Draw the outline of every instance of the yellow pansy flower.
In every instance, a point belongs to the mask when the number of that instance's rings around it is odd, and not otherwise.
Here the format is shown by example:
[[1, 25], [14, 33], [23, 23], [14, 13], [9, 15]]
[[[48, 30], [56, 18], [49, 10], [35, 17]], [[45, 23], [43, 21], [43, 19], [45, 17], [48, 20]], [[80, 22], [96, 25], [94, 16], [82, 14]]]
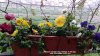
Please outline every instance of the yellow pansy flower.
[[55, 19], [55, 23], [57, 27], [62, 27], [65, 23], [65, 16], [61, 15], [59, 16]]
[[21, 25], [23, 21], [23, 18], [20, 17], [16, 19], [16, 23], [17, 25]]
[[22, 22], [24, 19], [21, 17], [19, 17], [20, 21]]
[[26, 26], [26, 27], [30, 28], [30, 26], [26, 20], [23, 20], [22, 25]]
[[39, 27], [42, 27], [46, 24], [43, 23], [38, 24]]
[[13, 37], [17, 35], [18, 31], [17, 28], [11, 35], [12, 37], [13, 35]]
[[34, 29], [32, 29], [32, 31], [34, 34], [38, 34], [38, 31]]
[[16, 23], [17, 25], [21, 25], [22, 21], [21, 23], [20, 19], [16, 19]]
[[50, 27], [52, 27], [52, 26], [51, 22], [46, 22], [46, 25]]

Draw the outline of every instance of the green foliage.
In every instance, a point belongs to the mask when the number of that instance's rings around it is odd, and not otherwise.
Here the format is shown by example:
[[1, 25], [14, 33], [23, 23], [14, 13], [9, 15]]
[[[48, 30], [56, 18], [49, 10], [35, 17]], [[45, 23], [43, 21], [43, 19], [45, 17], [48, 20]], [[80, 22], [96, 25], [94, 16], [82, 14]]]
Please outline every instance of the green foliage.
[[83, 51], [86, 47], [86, 43], [87, 45], [86, 41], [82, 41], [77, 43], [77, 47], [80, 49], [83, 49]]
[[38, 44], [38, 48], [39, 52], [43, 52], [44, 48], [44, 44], [43, 41], [40, 41], [36, 44]]
[[19, 46], [22, 47], [27, 48], [31, 48], [32, 42], [33, 41], [31, 41], [26, 37], [28, 36], [30, 32], [29, 29], [25, 28], [21, 28], [20, 30], [20, 27], [18, 33], [14, 38], [13, 36], [12, 43], [19, 43]]
[[0, 51], [1, 53], [7, 51], [7, 50], [9, 46], [9, 39], [5, 37], [7, 36], [5, 34], [0, 32]]
[[32, 41], [28, 40], [23, 40], [25, 41], [21, 41], [19, 45], [21, 46], [19, 47], [26, 48], [31, 48], [32, 44], [33, 45]]
[[69, 23], [76, 18], [70, 13], [68, 13], [66, 20], [67, 23]]
[[58, 29], [56, 33], [57, 36], [66, 36], [66, 33], [65, 29]]

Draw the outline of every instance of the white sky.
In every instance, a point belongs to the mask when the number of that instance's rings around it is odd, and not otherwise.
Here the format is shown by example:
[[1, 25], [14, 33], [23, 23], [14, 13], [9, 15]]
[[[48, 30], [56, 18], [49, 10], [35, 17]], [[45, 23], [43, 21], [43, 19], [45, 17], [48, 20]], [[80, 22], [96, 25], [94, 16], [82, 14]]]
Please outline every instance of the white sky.
[[[70, 3], [70, 0], [48, 0], [43, 2], [45, 3], [43, 4], [48, 4], [56, 6], [54, 5], [60, 5], [60, 7], [63, 3], [64, 4], [66, 5]], [[24, 3], [27, 3], [40, 4], [41, 0], [10, 0], [16, 2], [22, 1], [20, 2]], [[85, 2], [88, 2], [84, 5], [92, 5], [90, 6], [97, 4], [98, 2], [99, 1], [100, 1], [100, 0], [88, 0]], [[8, 0], [0, 0], [0, 2], [4, 2]], [[79, 0], [76, 0], [77, 3]], [[60, 2], [61, 2], [61, 3], [60, 4]]]

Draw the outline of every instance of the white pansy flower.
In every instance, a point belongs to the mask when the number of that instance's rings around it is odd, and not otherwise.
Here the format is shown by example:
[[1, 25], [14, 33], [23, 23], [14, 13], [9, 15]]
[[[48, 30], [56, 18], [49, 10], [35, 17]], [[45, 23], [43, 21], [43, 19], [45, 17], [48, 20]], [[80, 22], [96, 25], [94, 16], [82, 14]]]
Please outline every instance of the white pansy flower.
[[77, 24], [76, 20], [72, 20], [72, 22], [70, 22], [70, 25], [76, 25]]
[[72, 20], [71, 24], [72, 23], [73, 24], [77, 24], [76, 20]]

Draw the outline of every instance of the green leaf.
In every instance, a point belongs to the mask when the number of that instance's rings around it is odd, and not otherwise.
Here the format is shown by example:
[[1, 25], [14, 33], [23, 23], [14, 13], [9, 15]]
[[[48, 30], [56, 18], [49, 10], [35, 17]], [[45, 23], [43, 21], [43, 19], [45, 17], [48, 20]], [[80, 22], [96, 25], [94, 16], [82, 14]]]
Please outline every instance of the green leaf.
[[1, 53], [6, 51], [7, 49], [7, 47], [2, 47], [1, 52]]

